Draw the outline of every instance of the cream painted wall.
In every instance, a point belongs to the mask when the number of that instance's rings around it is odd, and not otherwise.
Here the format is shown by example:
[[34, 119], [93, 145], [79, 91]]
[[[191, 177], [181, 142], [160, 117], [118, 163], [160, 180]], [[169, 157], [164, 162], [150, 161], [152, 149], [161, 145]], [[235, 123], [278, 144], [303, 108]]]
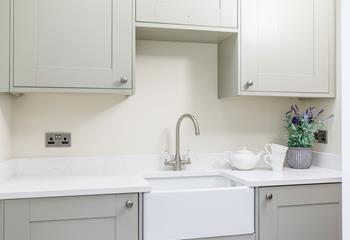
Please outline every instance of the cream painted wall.
[[316, 106], [321, 109], [325, 109], [325, 114], [322, 116], [326, 117], [329, 115], [334, 114], [334, 117], [328, 121], [324, 129], [328, 130], [328, 144], [316, 144], [314, 148], [315, 151], [331, 153], [337, 154], [341, 154], [341, 120], [342, 116], [341, 111], [341, 95], [340, 80], [339, 83], [338, 91], [336, 99], [329, 100], [325, 99], [321, 100], [310, 100], [303, 102], [303, 107], [310, 106]]
[[12, 117], [12, 97], [6, 94], [4, 94], [0, 93], [0, 161], [9, 158], [11, 155], [11, 137]]
[[[146, 42], [140, 40], [137, 44], [136, 75], [136, 95], [126, 98], [115, 95], [76, 95], [54, 94], [27, 94], [14, 100], [13, 153], [14, 157], [31, 156], [97, 155], [134, 154], [147, 154], [160, 153], [169, 148], [174, 149], [174, 130], [177, 118], [184, 112], [193, 113], [198, 119], [201, 129], [201, 135], [195, 138], [190, 121], [183, 122], [182, 137], [182, 149], [189, 148], [195, 152], [220, 152], [246, 145], [255, 150], [262, 148], [265, 143], [273, 141], [283, 142], [284, 134], [282, 116], [295, 100], [287, 98], [265, 98], [239, 97], [221, 100], [217, 99], [217, 45], [206, 44], [157, 42]], [[44, 147], [44, 135], [45, 131], [72, 131], [72, 147], [67, 149], [48, 149]]]

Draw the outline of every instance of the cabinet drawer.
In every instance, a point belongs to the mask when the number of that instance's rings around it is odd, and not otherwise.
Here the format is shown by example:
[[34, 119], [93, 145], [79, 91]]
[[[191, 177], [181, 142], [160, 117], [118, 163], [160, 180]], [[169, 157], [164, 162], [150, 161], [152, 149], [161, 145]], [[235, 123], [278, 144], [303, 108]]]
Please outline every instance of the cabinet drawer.
[[164, 23], [169, 24], [178, 24], [191, 25], [217, 27], [237, 28], [238, 24], [238, 0], [136, 0], [136, 20], [142, 22]]

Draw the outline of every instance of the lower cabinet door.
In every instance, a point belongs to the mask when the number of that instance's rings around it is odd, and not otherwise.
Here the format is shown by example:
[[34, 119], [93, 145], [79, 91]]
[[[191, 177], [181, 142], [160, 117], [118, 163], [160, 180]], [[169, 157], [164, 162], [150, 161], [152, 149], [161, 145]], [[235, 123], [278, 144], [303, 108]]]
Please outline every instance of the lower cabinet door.
[[[138, 240], [138, 194], [123, 194], [121, 195], [87, 196], [81, 197], [46, 198], [38, 199], [11, 200], [5, 201], [4, 206], [5, 211], [4, 222], [4, 239], [9, 240]], [[133, 201], [133, 206], [126, 206], [126, 201]]]
[[3, 226], [3, 203], [4, 202], [0, 201], [0, 240], [3, 240], [4, 235], [3, 232], [4, 234], [3, 228], [4, 224]]
[[276, 187], [260, 188], [258, 192], [259, 196], [259, 209], [258, 213], [259, 223], [259, 240], [341, 240], [341, 184], [323, 184], [321, 185], [310, 185], [283, 187]]

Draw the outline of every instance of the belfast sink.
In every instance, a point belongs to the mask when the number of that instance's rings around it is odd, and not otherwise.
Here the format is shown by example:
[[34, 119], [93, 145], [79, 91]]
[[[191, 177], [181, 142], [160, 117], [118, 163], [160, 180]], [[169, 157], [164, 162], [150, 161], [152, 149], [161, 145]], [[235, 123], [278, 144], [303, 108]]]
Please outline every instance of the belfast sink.
[[241, 235], [254, 233], [254, 192], [253, 188], [246, 187], [220, 174], [215, 174], [191, 175], [187, 173], [185, 174], [173, 174], [149, 177], [145, 179], [152, 185], [152, 191], [144, 194], [144, 240], [168, 240], [191, 239], [212, 237]]

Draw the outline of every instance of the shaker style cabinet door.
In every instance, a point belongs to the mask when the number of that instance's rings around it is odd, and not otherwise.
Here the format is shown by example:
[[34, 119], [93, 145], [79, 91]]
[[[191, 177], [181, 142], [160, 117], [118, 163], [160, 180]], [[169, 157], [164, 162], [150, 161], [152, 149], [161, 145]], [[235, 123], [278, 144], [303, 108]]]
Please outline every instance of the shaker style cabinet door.
[[250, 95], [263, 92], [267, 95], [278, 93], [294, 93], [296, 97], [301, 92], [301, 96], [317, 94], [330, 97], [334, 96], [335, 72], [335, 0], [242, 0], [241, 5], [241, 78], [240, 89], [241, 93], [250, 93]]
[[164, 23], [169, 24], [195, 25], [202, 26], [236, 28], [238, 27], [238, 0], [136, 0], [136, 20], [142, 22]]
[[9, 79], [10, 81], [9, 75], [10, 71], [9, 70], [9, 62], [10, 64], [9, 55], [10, 52], [9, 47], [9, 41], [10, 17], [9, 12], [10, 14], [10, 0], [0, 0], [0, 92], [9, 92]]
[[276, 187], [260, 188], [258, 194], [259, 194], [258, 211], [258, 230], [259, 240], [341, 240], [341, 188], [341, 184], [323, 184], [319, 185], [313, 185]]
[[[121, 195], [90, 196], [78, 197], [46, 198], [41, 199], [7, 200], [4, 206], [5, 211], [4, 222], [4, 240], [106, 240], [138, 240], [138, 194], [123, 194]], [[133, 207], [126, 207], [126, 201], [133, 201]]]
[[13, 88], [61, 88], [106, 89], [132, 88], [133, 42], [133, 1], [129, 0], [17, 0], [13, 2], [14, 60], [14, 71]]
[[4, 218], [3, 213], [4, 213], [3, 210], [3, 201], [0, 201], [0, 240], [3, 240], [4, 231], [3, 226], [4, 228], [3, 220], [3, 216]]

